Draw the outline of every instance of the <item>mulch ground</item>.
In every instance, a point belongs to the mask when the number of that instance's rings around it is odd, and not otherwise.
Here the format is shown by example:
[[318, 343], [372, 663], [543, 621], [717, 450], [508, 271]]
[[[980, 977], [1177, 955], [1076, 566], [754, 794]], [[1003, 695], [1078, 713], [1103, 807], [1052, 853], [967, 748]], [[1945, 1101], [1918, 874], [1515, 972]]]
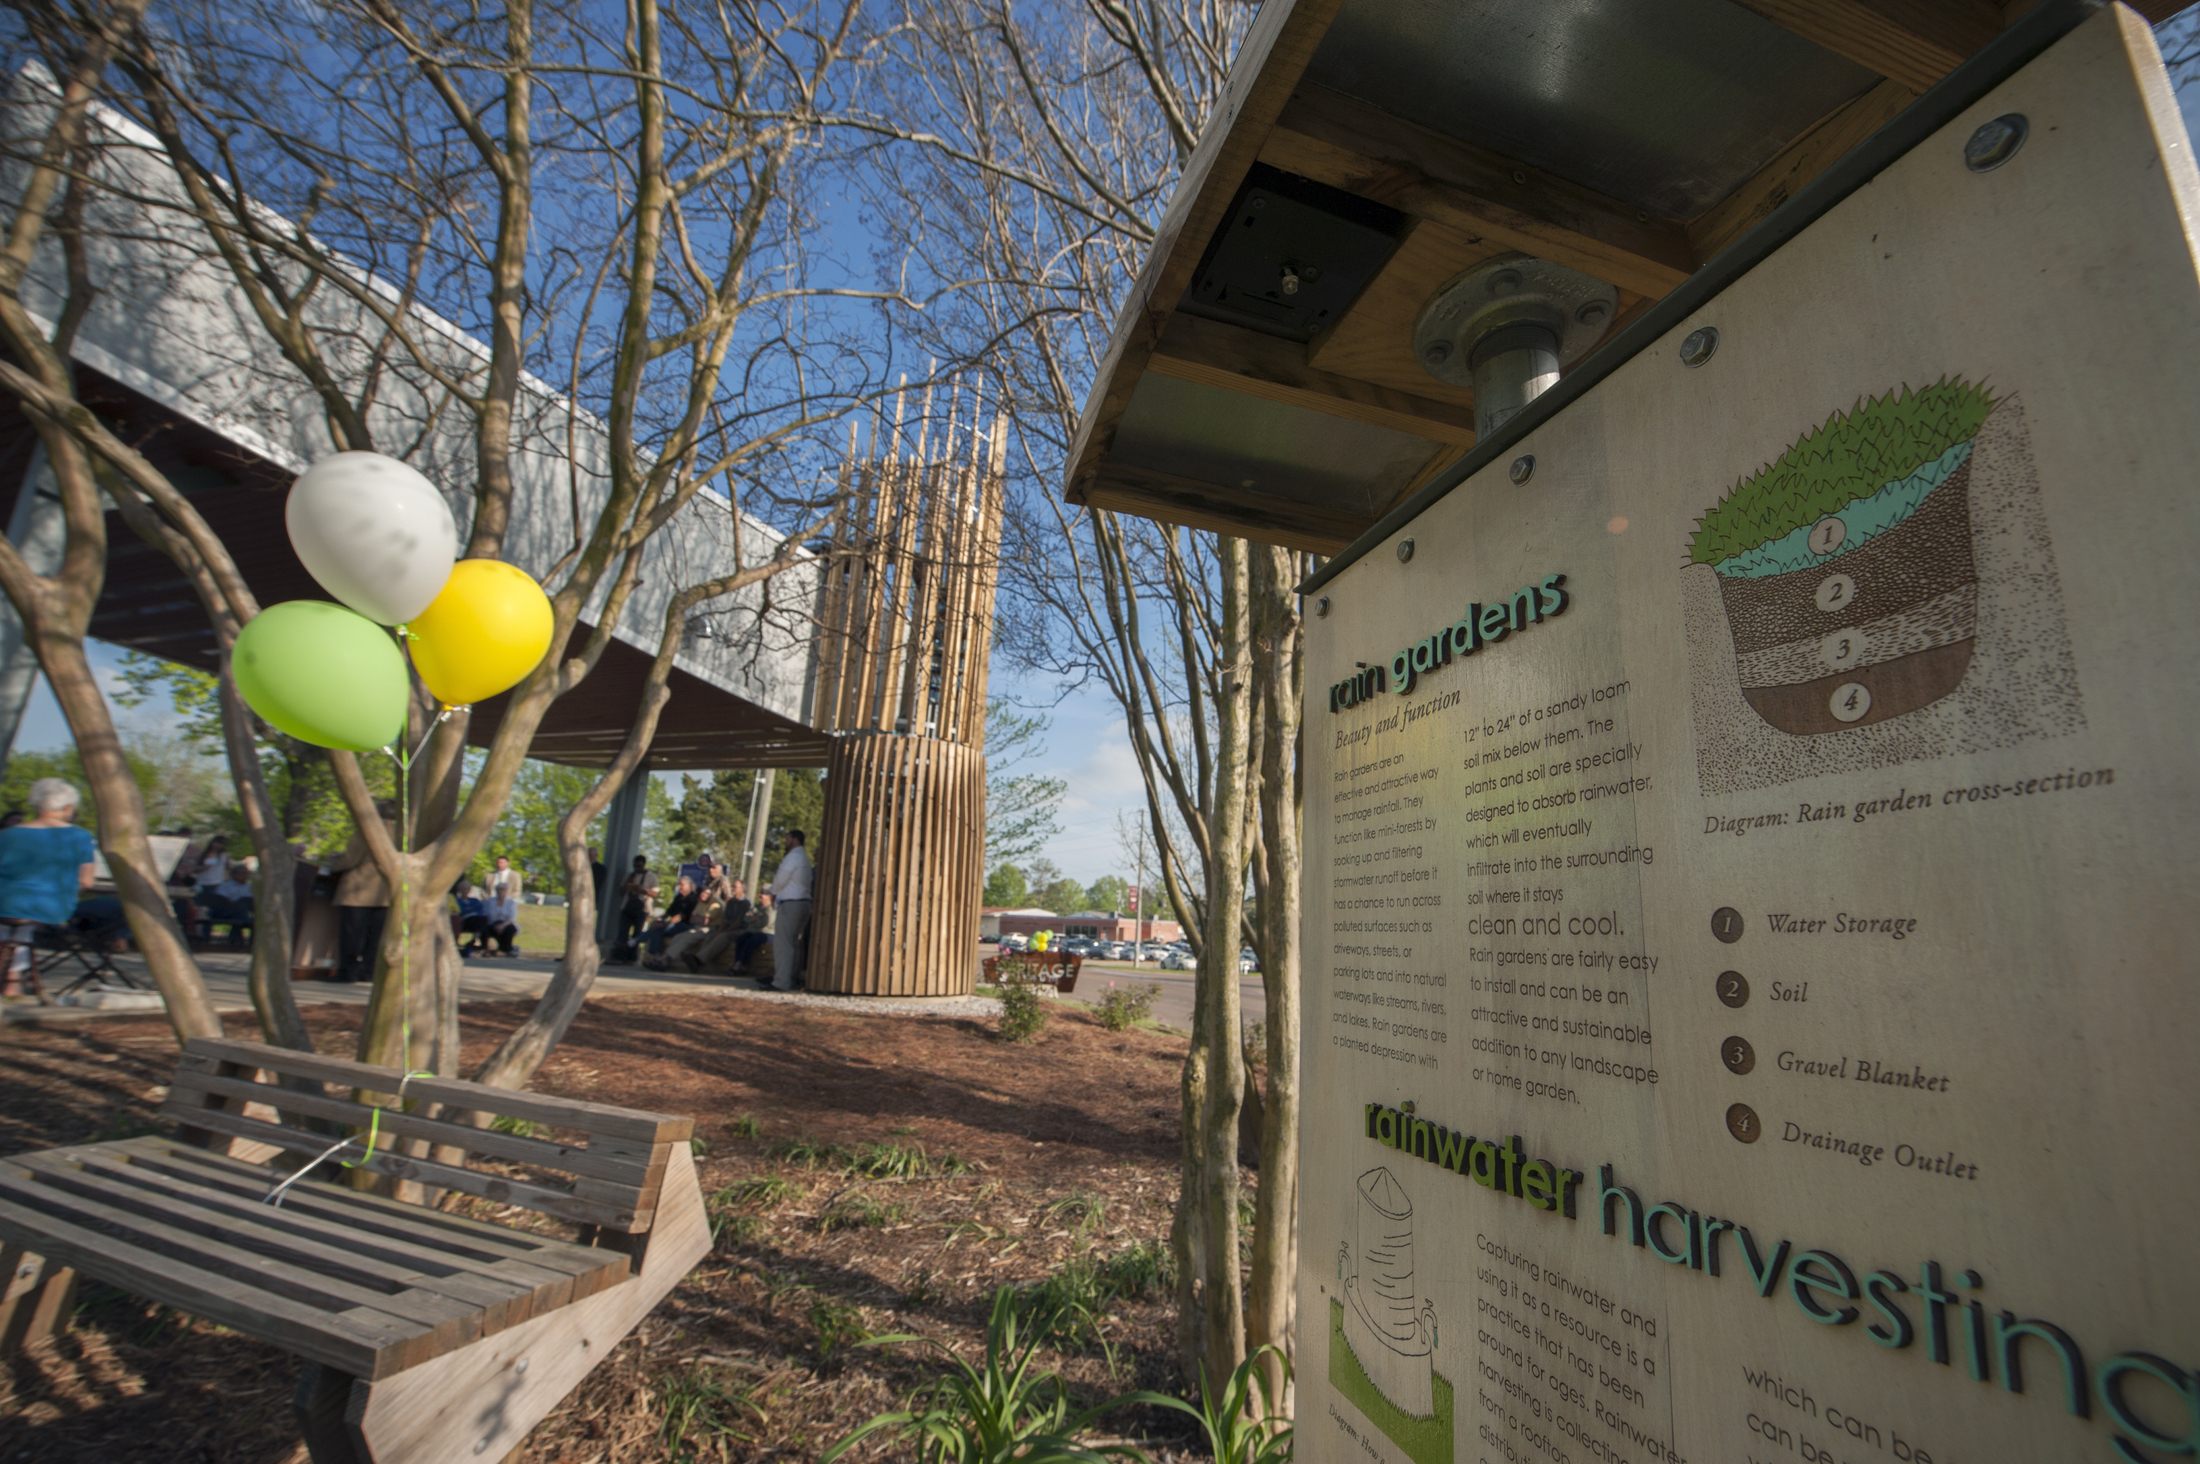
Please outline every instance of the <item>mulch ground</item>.
[[[513, 1457], [545, 1464], [813, 1459], [866, 1419], [899, 1406], [942, 1365], [919, 1345], [859, 1346], [864, 1336], [917, 1332], [975, 1357], [997, 1287], [1061, 1286], [1064, 1275], [1109, 1275], [1093, 1324], [1041, 1355], [1087, 1403], [1135, 1388], [1173, 1389], [1172, 1306], [1164, 1285], [1138, 1285], [1165, 1248], [1176, 1188], [1178, 1087], [1185, 1040], [1164, 1031], [1109, 1032], [1081, 1007], [1061, 1006], [1035, 1043], [1008, 1045], [978, 1020], [868, 1016], [710, 996], [654, 995], [593, 1001], [532, 1085], [539, 1091], [696, 1117], [700, 1172], [721, 1231], [713, 1253]], [[0, 1461], [179, 1461], [261, 1464], [305, 1460], [289, 1410], [298, 1365], [287, 1354], [106, 1288], [88, 1285], [68, 1334], [0, 1362]], [[150, 1132], [176, 1050], [164, 1022], [129, 1020], [63, 1030], [14, 1028], [0, 1038], [0, 1154]], [[1159, 1458], [1193, 1458], [1184, 1419], [1163, 1410], [1128, 1410], [1108, 1420]], [[519, 1003], [465, 1008], [465, 1063], [478, 1063], [526, 1011]], [[850, 1171], [849, 1154], [867, 1144], [925, 1151], [923, 1177], [874, 1179]], [[351, 1056], [359, 1009], [318, 1006], [307, 1017], [321, 1051]], [[875, 1461], [912, 1452], [875, 1436], [852, 1457]], [[256, 1036], [247, 1018], [231, 1034]]]

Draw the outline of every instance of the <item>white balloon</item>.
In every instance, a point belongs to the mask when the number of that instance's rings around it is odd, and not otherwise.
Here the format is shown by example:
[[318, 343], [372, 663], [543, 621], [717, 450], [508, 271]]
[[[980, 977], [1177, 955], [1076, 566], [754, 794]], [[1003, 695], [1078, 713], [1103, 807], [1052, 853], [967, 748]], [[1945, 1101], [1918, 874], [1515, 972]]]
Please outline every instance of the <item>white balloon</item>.
[[434, 600], [450, 576], [456, 556], [456, 527], [447, 503], [433, 483], [406, 464], [377, 453], [347, 450], [317, 461], [292, 485], [286, 505], [286, 523], [292, 546], [313, 577], [339, 601], [360, 614], [387, 626], [410, 622]]

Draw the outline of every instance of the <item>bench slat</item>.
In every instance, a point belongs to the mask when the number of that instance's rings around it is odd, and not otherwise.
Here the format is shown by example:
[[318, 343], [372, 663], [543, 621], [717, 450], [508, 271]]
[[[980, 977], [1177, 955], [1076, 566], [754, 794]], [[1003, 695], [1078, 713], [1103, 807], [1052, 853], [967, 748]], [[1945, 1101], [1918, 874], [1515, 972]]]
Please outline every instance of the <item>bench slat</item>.
[[0, 1197], [0, 1221], [11, 1237], [48, 1260], [261, 1339], [278, 1344], [300, 1356], [367, 1379], [382, 1377], [424, 1357], [420, 1348], [406, 1346], [420, 1333], [404, 1331], [394, 1319], [331, 1315], [278, 1297], [246, 1292], [232, 1280], [58, 1220]]
[[[606, 1266], [606, 1251], [551, 1237], [501, 1226], [319, 1181], [303, 1181], [289, 1189], [283, 1208], [338, 1228], [341, 1233], [375, 1235], [387, 1244], [418, 1244], [434, 1248], [436, 1256], [490, 1276], [511, 1267], [518, 1276], [562, 1274], [574, 1282], [576, 1298], [623, 1280], [623, 1267]], [[277, 1171], [165, 1139], [139, 1138], [102, 1147], [128, 1154], [132, 1164], [191, 1182], [209, 1185], [256, 1204], [277, 1177]]]
[[185, 1184], [97, 1150], [60, 1156], [52, 1154], [18, 1156], [14, 1160], [44, 1177], [48, 1184], [67, 1189], [91, 1175], [103, 1186], [89, 1195], [141, 1213], [174, 1217], [175, 1223], [204, 1235], [209, 1231], [326, 1274], [378, 1287], [395, 1286], [446, 1297], [478, 1318], [477, 1334], [490, 1335], [534, 1314], [540, 1292], [548, 1308], [570, 1294], [570, 1278], [531, 1267], [532, 1277], [465, 1270], [426, 1246], [407, 1247], [408, 1256], [390, 1243], [276, 1207]]
[[417, 1077], [405, 1084], [403, 1074], [393, 1069], [258, 1044], [214, 1038], [192, 1038], [185, 1051], [227, 1062], [395, 1096], [402, 1083], [406, 1096], [445, 1104], [455, 1109], [522, 1118], [555, 1126], [654, 1143], [683, 1141], [692, 1136], [692, 1119], [502, 1088], [455, 1079]]
[[93, 1176], [64, 1187], [14, 1165], [0, 1165], [0, 1198], [65, 1223], [229, 1280], [244, 1294], [286, 1299], [324, 1314], [384, 1323], [408, 1337], [425, 1338], [430, 1355], [459, 1347], [481, 1336], [480, 1309], [449, 1297], [403, 1285], [384, 1287], [323, 1270], [271, 1250], [249, 1249], [199, 1233], [179, 1211], [154, 1218], [113, 1200], [130, 1198], [117, 1186]]
[[213, 1073], [178, 1071], [161, 1112], [180, 1124], [190, 1125], [207, 1104], [190, 1102], [194, 1094], [268, 1103], [289, 1113], [324, 1119], [364, 1131], [378, 1111], [381, 1133], [454, 1146], [497, 1159], [630, 1186], [638, 1192], [649, 1179], [646, 1161], [639, 1163], [619, 1152], [606, 1154], [544, 1140], [430, 1118], [393, 1107], [378, 1108], [349, 1099], [309, 1094]]
[[[494, 1202], [512, 1204], [571, 1221], [623, 1231], [646, 1229], [646, 1220], [638, 1225], [636, 1207], [588, 1199], [523, 1181], [436, 1163], [431, 1160], [379, 1151], [370, 1157], [358, 1158], [356, 1149], [347, 1152], [358, 1167], [437, 1187], [454, 1189]], [[318, 1156], [329, 1147], [330, 1138], [220, 1109], [192, 1109], [185, 1121], [193, 1128], [261, 1142], [307, 1156]]]

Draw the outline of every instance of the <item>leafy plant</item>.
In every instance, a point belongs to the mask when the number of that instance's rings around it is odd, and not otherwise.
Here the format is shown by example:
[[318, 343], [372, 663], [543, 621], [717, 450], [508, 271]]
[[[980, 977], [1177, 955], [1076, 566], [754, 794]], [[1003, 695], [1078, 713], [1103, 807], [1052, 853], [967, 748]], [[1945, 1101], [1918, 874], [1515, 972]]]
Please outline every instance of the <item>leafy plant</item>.
[[1043, 1210], [1047, 1218], [1054, 1223], [1071, 1225], [1082, 1232], [1104, 1219], [1107, 1205], [1101, 1196], [1082, 1190], [1077, 1190], [1047, 1204]]
[[1128, 1031], [1151, 1019], [1152, 1007], [1163, 991], [1158, 983], [1141, 983], [1121, 987], [1111, 981], [1097, 1011], [1103, 1027], [1110, 1031]]
[[754, 1437], [735, 1426], [744, 1414], [757, 1412], [750, 1390], [726, 1381], [701, 1362], [668, 1377], [659, 1400], [659, 1438], [671, 1459], [681, 1461], [695, 1460], [694, 1442], [713, 1439], [750, 1440]]
[[1277, 1415], [1262, 1362], [1265, 1355], [1274, 1352], [1287, 1386], [1290, 1370], [1288, 1359], [1273, 1345], [1266, 1345], [1247, 1357], [1233, 1372], [1219, 1400], [1214, 1397], [1203, 1366], [1199, 1407], [1174, 1398], [1157, 1397], [1152, 1400], [1195, 1418], [1207, 1436], [1214, 1464], [1291, 1464], [1294, 1448], [1294, 1430], [1289, 1420]]
[[929, 1266], [919, 1265], [905, 1274], [901, 1288], [903, 1306], [913, 1309], [922, 1309], [941, 1299], [944, 1290], [939, 1278]]
[[868, 1341], [870, 1335], [863, 1325], [860, 1312], [852, 1306], [821, 1299], [810, 1306], [809, 1317], [814, 1333], [814, 1345], [821, 1374], [834, 1367], [848, 1348]]
[[714, 1242], [728, 1242], [738, 1245], [751, 1244], [765, 1232], [765, 1221], [758, 1215], [714, 1210], [709, 1217]]
[[774, 1207], [798, 1194], [802, 1187], [783, 1175], [765, 1174], [719, 1190], [712, 1198], [712, 1202], [753, 1209]]
[[1108, 1457], [1144, 1459], [1142, 1452], [1127, 1444], [1081, 1444], [1077, 1439], [1104, 1413], [1132, 1403], [1175, 1402], [1150, 1393], [1126, 1394], [1087, 1410], [1075, 1410], [1060, 1376], [1035, 1369], [1034, 1358], [1041, 1339], [1023, 1326], [1012, 1288], [996, 1291], [982, 1359], [976, 1366], [934, 1339], [908, 1334], [872, 1339], [867, 1346], [919, 1342], [944, 1354], [951, 1368], [912, 1395], [908, 1409], [875, 1416], [824, 1454], [819, 1464], [831, 1464], [861, 1440], [875, 1432], [888, 1431], [913, 1442], [916, 1464], [1103, 1464]]
[[897, 1203], [881, 1203], [866, 1195], [859, 1194], [830, 1206], [818, 1219], [821, 1233], [839, 1230], [883, 1227], [901, 1223], [907, 1216], [907, 1206]]
[[838, 1164], [846, 1160], [850, 1152], [842, 1146], [821, 1141], [808, 1136], [776, 1141], [767, 1147], [767, 1154], [771, 1157], [811, 1166]]
[[491, 1120], [490, 1127], [493, 1131], [521, 1137], [538, 1138], [547, 1136], [551, 1130], [543, 1124], [512, 1115], [498, 1115]]
[[952, 1153], [933, 1158], [921, 1144], [905, 1144], [874, 1141], [860, 1146], [848, 1154], [844, 1167], [848, 1174], [869, 1178], [908, 1180], [963, 1173], [970, 1166]]
[[762, 1137], [763, 1127], [760, 1120], [752, 1114], [744, 1114], [729, 1121], [725, 1126], [727, 1132], [730, 1136], [742, 1139], [755, 1140]]
[[1714, 565], [1808, 525], [1938, 459], [1954, 445], [1972, 439], [1996, 402], [1985, 388], [1945, 377], [1926, 388], [1864, 399], [1847, 412], [1837, 412], [1771, 463], [1736, 484], [1701, 521], [1691, 541], [1691, 562]]
[[1001, 986], [998, 993], [1002, 1011], [996, 1032], [1003, 1039], [1011, 1042], [1024, 1043], [1034, 1040], [1047, 1023], [1047, 1013], [1041, 999], [1029, 984], [1014, 983]]
[[1171, 1274], [1166, 1248], [1151, 1242], [1141, 1242], [1103, 1259], [1080, 1254], [1017, 1294], [1027, 1323], [1042, 1340], [1056, 1346], [1090, 1345], [1101, 1341], [1099, 1324], [1118, 1301], [1147, 1296], [1163, 1288]]

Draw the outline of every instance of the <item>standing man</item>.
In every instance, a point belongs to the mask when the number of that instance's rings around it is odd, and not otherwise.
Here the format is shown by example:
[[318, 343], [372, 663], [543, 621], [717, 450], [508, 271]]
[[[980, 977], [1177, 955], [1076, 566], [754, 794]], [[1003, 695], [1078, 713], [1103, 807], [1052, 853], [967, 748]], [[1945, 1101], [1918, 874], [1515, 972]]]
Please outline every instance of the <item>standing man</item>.
[[492, 898], [508, 898], [516, 903], [522, 891], [523, 876], [512, 868], [508, 857], [501, 854], [495, 857], [493, 870], [487, 878], [487, 895]]
[[777, 911], [773, 936], [775, 968], [773, 988], [782, 992], [794, 989], [802, 967], [805, 948], [803, 941], [812, 913], [812, 863], [806, 851], [804, 833], [798, 829], [788, 829], [783, 836], [784, 852], [770, 889]]
[[603, 861], [600, 848], [596, 846], [589, 846], [588, 851], [593, 892], [597, 908], [601, 910], [604, 897], [607, 877], [607, 867]]
[[[371, 855], [364, 834], [356, 830], [344, 851], [324, 868], [329, 872], [341, 872], [335, 899], [339, 914], [339, 964], [335, 980], [342, 982], [368, 981], [373, 977], [390, 898], [388, 886]], [[395, 823], [397, 809], [393, 800], [377, 800], [376, 810], [394, 842], [397, 838]]]

